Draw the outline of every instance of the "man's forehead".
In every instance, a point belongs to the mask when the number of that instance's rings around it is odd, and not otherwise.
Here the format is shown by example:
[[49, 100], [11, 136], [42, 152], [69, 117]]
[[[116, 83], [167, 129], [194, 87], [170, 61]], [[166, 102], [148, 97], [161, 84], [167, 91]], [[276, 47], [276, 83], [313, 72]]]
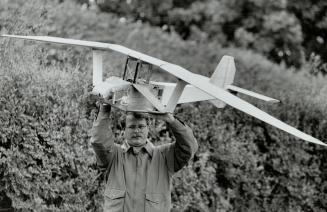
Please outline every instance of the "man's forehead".
[[137, 118], [132, 115], [127, 115], [126, 118], [126, 123], [136, 123], [145, 122], [146, 124], [146, 118], [142, 117], [137, 117]]

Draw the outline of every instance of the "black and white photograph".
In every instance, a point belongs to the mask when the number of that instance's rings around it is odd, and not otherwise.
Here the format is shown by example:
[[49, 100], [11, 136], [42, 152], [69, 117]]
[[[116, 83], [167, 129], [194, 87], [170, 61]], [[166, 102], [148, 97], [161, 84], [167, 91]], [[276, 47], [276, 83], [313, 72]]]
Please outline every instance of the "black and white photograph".
[[327, 212], [327, 1], [323, 0], [146, 0], [0, 0], [0, 212], [243, 212]]

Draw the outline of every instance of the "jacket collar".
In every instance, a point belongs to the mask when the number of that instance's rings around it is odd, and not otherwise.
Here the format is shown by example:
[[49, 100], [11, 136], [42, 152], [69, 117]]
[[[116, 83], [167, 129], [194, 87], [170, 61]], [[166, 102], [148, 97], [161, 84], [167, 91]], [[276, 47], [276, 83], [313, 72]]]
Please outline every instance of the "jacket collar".
[[[148, 140], [147, 140], [145, 145], [141, 148], [144, 148], [148, 154], [152, 157], [153, 153], [154, 145]], [[134, 148], [128, 144], [126, 140], [125, 140], [122, 145], [122, 147], [124, 151], [124, 152], [128, 152], [131, 149], [133, 151], [131, 148]]]

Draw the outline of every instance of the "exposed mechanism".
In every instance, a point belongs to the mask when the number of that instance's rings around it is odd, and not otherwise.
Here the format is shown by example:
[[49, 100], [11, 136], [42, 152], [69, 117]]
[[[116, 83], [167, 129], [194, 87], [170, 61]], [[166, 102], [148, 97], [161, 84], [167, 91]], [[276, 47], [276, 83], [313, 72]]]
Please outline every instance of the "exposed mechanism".
[[[110, 85], [116, 85], [111, 90], [111, 99], [105, 98], [105, 99], [109, 104], [122, 110], [129, 111], [149, 112], [156, 113], [163, 113], [153, 106], [153, 105], [138, 89], [148, 90], [154, 97], [160, 100], [162, 97], [164, 86], [151, 83], [150, 80], [152, 72], [152, 65], [143, 61], [128, 56], [126, 61], [122, 78], [112, 77], [108, 78], [105, 82], [107, 90]], [[98, 93], [97, 84], [92, 92]]]

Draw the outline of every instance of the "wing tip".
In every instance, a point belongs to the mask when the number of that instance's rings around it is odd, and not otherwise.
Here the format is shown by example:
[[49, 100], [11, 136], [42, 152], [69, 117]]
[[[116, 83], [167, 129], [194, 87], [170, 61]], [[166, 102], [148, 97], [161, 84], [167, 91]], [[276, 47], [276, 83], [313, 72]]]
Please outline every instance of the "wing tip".
[[326, 146], [327, 148], [327, 144], [315, 138], [310, 139], [306, 140], [309, 141], [309, 142], [324, 146]]
[[277, 99], [270, 99], [272, 100], [268, 100], [268, 102], [274, 104], [281, 103], [281, 101]]
[[1, 34], [0, 36], [3, 37], [15, 38], [19, 38], [26, 37], [26, 36], [15, 35], [7, 34]]
[[327, 144], [323, 142], [320, 142], [320, 145], [327, 147]]

